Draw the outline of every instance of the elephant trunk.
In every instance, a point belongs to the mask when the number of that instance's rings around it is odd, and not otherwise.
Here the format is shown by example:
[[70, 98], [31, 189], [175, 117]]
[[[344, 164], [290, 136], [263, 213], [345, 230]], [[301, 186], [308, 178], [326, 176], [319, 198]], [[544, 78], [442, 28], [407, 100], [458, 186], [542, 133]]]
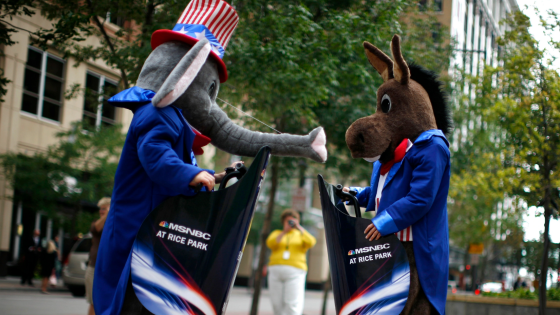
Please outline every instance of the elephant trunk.
[[272, 155], [282, 156], [305, 157], [321, 163], [325, 162], [327, 158], [326, 141], [326, 137], [322, 127], [315, 128], [308, 134], [303, 136], [287, 134], [272, 134], [253, 131], [248, 130], [232, 122], [226, 114], [214, 103], [204, 117], [195, 117], [197, 113], [184, 113], [189, 123], [203, 134], [211, 138], [211, 143], [218, 148], [231, 154], [242, 156], [255, 156], [260, 148], [264, 146], [270, 147]]

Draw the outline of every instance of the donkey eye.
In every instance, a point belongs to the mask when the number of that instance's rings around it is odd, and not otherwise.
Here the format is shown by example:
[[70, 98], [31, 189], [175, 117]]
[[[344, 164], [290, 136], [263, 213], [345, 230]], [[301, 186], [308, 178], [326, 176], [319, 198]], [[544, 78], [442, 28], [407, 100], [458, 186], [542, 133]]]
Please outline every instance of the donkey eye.
[[391, 109], [391, 102], [390, 97], [386, 94], [384, 95], [383, 96], [381, 102], [381, 109], [383, 113], [388, 113]]
[[215, 82], [212, 82], [209, 88], [208, 89], [208, 93], [211, 97], [213, 94], [216, 86]]

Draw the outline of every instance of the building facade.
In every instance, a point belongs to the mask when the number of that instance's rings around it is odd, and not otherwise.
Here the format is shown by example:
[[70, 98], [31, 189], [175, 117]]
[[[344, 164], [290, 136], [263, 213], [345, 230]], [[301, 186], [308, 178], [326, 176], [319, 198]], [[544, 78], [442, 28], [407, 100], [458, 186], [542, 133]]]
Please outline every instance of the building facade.
[[[118, 91], [119, 72], [98, 60], [85, 62], [78, 65], [73, 58], [63, 59], [61, 53], [51, 49], [44, 51], [34, 46], [32, 36], [21, 29], [33, 32], [41, 28], [49, 29], [53, 24], [37, 12], [32, 17], [24, 16], [14, 16], [10, 23], [19, 28], [18, 32], [12, 34], [12, 39], [16, 44], [0, 48], [3, 52], [0, 62], [5, 77], [10, 80], [4, 100], [0, 105], [0, 154], [11, 152], [32, 155], [36, 152], [46, 151], [49, 146], [56, 143], [56, 132], [68, 130], [74, 121], [84, 121], [93, 126], [121, 123], [125, 133], [132, 119], [132, 113], [122, 109], [104, 106], [106, 98]], [[6, 263], [17, 262], [20, 257], [20, 242], [23, 236], [31, 235], [34, 229], [40, 229], [42, 238], [50, 239], [63, 231], [53, 231], [53, 222], [41, 214], [41, 209], [26, 209], [23, 204], [14, 205], [11, 199], [13, 192], [4, 178], [0, 177], [0, 276], [6, 273]], [[76, 85], [85, 88], [85, 93], [81, 92], [71, 99], [64, 99], [65, 91]], [[86, 39], [85, 45], [101, 46], [99, 38], [93, 36]], [[107, 22], [105, 27], [114, 33], [119, 26]]]
[[455, 54], [450, 69], [458, 68], [464, 70], [467, 74], [475, 75], [479, 74], [482, 69], [484, 64], [497, 66], [497, 57], [501, 49], [496, 43], [497, 38], [503, 35], [506, 30], [507, 26], [499, 22], [510, 14], [520, 9], [516, 0], [447, 0], [443, 3], [449, 2], [449, 16], [442, 24], [447, 25], [450, 30], [450, 34], [456, 43]]

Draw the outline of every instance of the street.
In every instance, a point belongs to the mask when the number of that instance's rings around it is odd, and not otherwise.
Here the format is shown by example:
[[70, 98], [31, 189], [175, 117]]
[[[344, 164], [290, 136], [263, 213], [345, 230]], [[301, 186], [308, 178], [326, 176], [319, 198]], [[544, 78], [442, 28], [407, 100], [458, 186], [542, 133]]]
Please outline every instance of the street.
[[[19, 279], [14, 278], [0, 279], [0, 305], [1, 315], [86, 315], [88, 305], [85, 298], [75, 298], [61, 286], [47, 294], [41, 294], [39, 287], [39, 281], [35, 280], [35, 287], [19, 286]], [[252, 300], [252, 295], [250, 291], [243, 287], [234, 287], [231, 292], [226, 315], [244, 315], [249, 314]], [[307, 291], [306, 295], [304, 311], [304, 315], [319, 315], [321, 312], [322, 300], [322, 292], [316, 291]], [[269, 297], [269, 293], [266, 289], [262, 291], [259, 307], [259, 315], [273, 315]], [[334, 301], [331, 293], [328, 301], [327, 314], [331, 315], [335, 314], [335, 310]]]
[[36, 291], [29, 291], [25, 290], [15, 291], [8, 291], [2, 290], [0, 294], [0, 307], [2, 315], [30, 315], [34, 314], [49, 315], [78, 315], [87, 314], [87, 304], [84, 298], [73, 298], [69, 292], [56, 292], [47, 295], [43, 294], [37, 289]]

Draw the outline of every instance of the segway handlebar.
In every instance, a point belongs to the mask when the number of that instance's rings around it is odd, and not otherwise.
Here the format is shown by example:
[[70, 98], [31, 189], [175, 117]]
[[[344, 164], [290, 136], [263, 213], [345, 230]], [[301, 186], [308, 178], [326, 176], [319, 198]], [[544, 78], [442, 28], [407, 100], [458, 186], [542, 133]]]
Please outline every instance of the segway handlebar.
[[245, 167], [243, 163], [238, 163], [233, 167], [229, 167], [225, 168], [226, 175], [224, 177], [220, 185], [219, 191], [220, 190], [225, 189], [229, 180], [233, 178], [241, 179], [242, 176], [247, 172], [247, 168]]
[[347, 201], [352, 204], [354, 205], [355, 214], [357, 218], [361, 218], [361, 213], [358, 201], [356, 197], [357, 193], [358, 192], [350, 190], [349, 192], [344, 192], [343, 189], [343, 185], [339, 184], [335, 186], [335, 194], [343, 201]]

